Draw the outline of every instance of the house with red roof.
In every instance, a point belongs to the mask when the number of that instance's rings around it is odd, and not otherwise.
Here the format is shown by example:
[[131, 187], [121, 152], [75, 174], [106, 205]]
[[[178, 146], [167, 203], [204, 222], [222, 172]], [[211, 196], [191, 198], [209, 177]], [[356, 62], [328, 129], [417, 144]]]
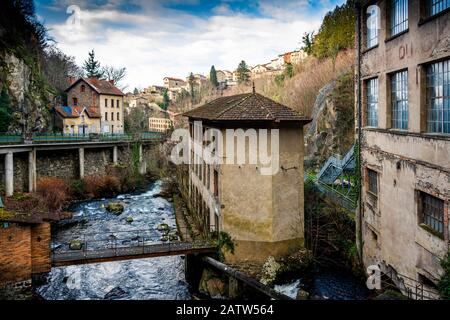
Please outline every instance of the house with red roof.
[[67, 134], [110, 133], [124, 133], [123, 106], [124, 93], [114, 85], [114, 81], [103, 80], [95, 78], [81, 78], [75, 79], [71, 78], [69, 86], [65, 91], [67, 94], [67, 106], [55, 107], [56, 125], [61, 128], [63, 133]]

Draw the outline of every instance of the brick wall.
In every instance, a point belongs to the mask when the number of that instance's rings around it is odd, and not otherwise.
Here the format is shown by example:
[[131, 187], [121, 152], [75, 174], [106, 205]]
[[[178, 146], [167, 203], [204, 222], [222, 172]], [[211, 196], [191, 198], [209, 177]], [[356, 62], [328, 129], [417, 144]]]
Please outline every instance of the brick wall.
[[40, 273], [49, 272], [51, 268], [51, 257], [50, 253], [51, 233], [50, 223], [44, 223], [40, 224], [31, 226], [31, 253], [32, 273]]
[[31, 260], [31, 230], [30, 226], [24, 226], [12, 224], [7, 228], [0, 228], [0, 285], [15, 282], [25, 281], [31, 278], [32, 267]]
[[49, 222], [36, 225], [25, 225], [11, 224], [6, 228], [0, 228], [0, 286], [10, 283], [15, 283], [30, 280], [32, 273], [38, 273], [49, 272], [51, 268], [50, 246], [51, 236]]

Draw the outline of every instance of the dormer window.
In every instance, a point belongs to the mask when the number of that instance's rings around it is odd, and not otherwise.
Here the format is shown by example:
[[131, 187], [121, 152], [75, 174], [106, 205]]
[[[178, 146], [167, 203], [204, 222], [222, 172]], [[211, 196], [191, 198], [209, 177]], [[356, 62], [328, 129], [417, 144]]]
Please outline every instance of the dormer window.
[[80, 90], [82, 93], [85, 92], [85, 85], [81, 85]]

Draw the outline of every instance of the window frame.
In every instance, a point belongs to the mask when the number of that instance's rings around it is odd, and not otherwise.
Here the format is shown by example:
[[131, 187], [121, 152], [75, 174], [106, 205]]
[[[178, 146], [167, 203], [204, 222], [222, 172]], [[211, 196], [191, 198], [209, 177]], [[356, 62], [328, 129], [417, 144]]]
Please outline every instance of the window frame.
[[[444, 240], [447, 226], [445, 222], [446, 206], [446, 201], [427, 192], [418, 189], [418, 216], [419, 226], [434, 235]], [[439, 203], [442, 216], [437, 218], [434, 214], [425, 213], [425, 197], [430, 199]], [[437, 223], [442, 225], [442, 231], [437, 230], [436, 228], [429, 223], [426, 222], [428, 216], [430, 220], [437, 220]]]
[[[367, 180], [367, 192], [369, 193], [378, 199], [379, 195], [379, 173], [376, 171], [370, 168], [366, 168]], [[373, 176], [371, 177], [371, 173], [376, 175], [375, 176], [376, 188], [376, 192], [373, 191], [371, 187], [371, 179]]]
[[[390, 2], [389, 0], [389, 5], [387, 6], [387, 10], [389, 19], [387, 20], [388, 26], [387, 30], [389, 30], [387, 40], [389, 40], [407, 32], [409, 29], [409, 0], [391, 0]], [[393, 5], [399, 2], [402, 2], [406, 4], [405, 8], [406, 10], [407, 11], [402, 13], [406, 15], [406, 19], [401, 21], [394, 25], [393, 26], [394, 20], [394, 11], [396, 7], [397, 6]], [[406, 25], [403, 30], [401, 27], [404, 23]], [[396, 30], [395, 32], [394, 34], [394, 30]]]
[[[379, 77], [374, 77], [369, 79], [364, 80], [365, 94], [365, 120], [364, 122], [366, 127], [378, 128], [379, 124], [378, 106], [379, 106]], [[375, 94], [370, 96], [376, 98], [376, 100], [372, 101], [368, 98], [371, 91]], [[372, 109], [368, 107], [376, 105], [375, 111], [369, 111]], [[372, 85], [368, 85], [374, 81], [376, 86], [372, 87]], [[375, 121], [374, 118], [376, 118], [376, 123], [372, 123], [371, 121]], [[375, 113], [376, 117], [373, 117]]]
[[[442, 135], [446, 136], [450, 135], [450, 58], [433, 61], [425, 65], [425, 112], [426, 116], [425, 127], [425, 132], [428, 134]], [[441, 100], [440, 106], [436, 104], [436, 100]], [[430, 78], [433, 77], [433, 85], [430, 85]], [[432, 76], [430, 74], [430, 70], [432, 67], [434, 72]], [[441, 128], [440, 131], [436, 130], [436, 126]], [[435, 83], [436, 79], [442, 82]], [[430, 97], [430, 96], [434, 91], [434, 96]], [[446, 110], [445, 108], [446, 102], [448, 106]], [[436, 90], [438, 90], [438, 94], [436, 96]], [[430, 103], [432, 99], [434, 103]], [[447, 131], [444, 130], [447, 126]], [[438, 71], [436, 74], [436, 67]], [[442, 64], [441, 68], [438, 67]], [[439, 118], [436, 120], [433, 118]]]
[[[408, 69], [403, 69], [390, 73], [389, 76], [390, 100], [391, 129], [407, 131], [409, 128], [409, 84], [408, 82], [409, 78], [408, 73]], [[401, 102], [406, 102], [406, 121], [403, 116], [400, 118], [401, 123], [406, 122], [406, 127], [398, 127], [396, 124], [399, 118], [394, 115], [398, 114], [399, 103], [403, 103]], [[399, 91], [398, 87], [394, 88], [394, 84], [398, 83], [402, 83], [406, 85], [406, 88], [401, 88]], [[405, 77], [398, 81], [396, 77], [405, 73]], [[397, 99], [398, 95], [396, 93], [401, 92], [402, 96], [405, 95], [401, 100]], [[405, 110], [400, 110], [402, 116]]]

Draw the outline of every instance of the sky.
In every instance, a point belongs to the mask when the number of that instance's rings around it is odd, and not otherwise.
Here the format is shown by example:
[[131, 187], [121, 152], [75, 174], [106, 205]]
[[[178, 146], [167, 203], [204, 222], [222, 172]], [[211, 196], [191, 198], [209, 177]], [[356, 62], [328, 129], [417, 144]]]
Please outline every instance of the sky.
[[75, 57], [77, 64], [82, 65], [91, 49], [95, 50], [96, 57], [102, 65], [109, 65], [126, 68], [127, 74], [122, 82], [122, 86], [128, 86], [125, 91], [131, 91], [136, 87], [141, 89], [153, 85], [162, 85], [164, 77], [169, 76], [185, 79], [190, 72], [208, 75], [212, 64], [218, 70], [223, 69], [233, 71], [242, 59], [252, 66], [268, 62], [279, 54], [300, 48], [302, 34], [319, 29], [324, 14], [336, 6], [342, 4], [345, 0], [220, 0], [40, 0], [35, 0], [37, 18], [47, 26], [50, 36], [55, 40], [58, 47], [67, 54]]

